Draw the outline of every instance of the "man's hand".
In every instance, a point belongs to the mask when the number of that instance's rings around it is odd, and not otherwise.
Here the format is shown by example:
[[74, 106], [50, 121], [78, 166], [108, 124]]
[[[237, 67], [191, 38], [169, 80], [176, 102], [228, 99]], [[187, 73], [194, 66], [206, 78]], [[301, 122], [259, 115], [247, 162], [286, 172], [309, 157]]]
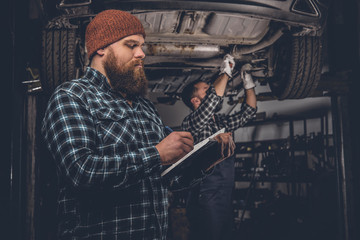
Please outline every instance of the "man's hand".
[[251, 69], [252, 71], [252, 66], [248, 63], [241, 67], [241, 78], [243, 82], [244, 89], [250, 89], [255, 87], [255, 84], [250, 73]]
[[221, 158], [219, 159], [206, 169], [206, 171], [208, 171], [213, 167], [219, 163], [226, 159], [234, 154], [235, 147], [236, 147], [234, 142], [232, 138], [232, 134], [229, 132], [227, 133], [221, 133], [215, 136], [214, 139], [218, 141], [221, 145]]
[[232, 77], [232, 73], [235, 66], [235, 63], [234, 59], [230, 54], [226, 54], [223, 59], [223, 61], [220, 67], [220, 74], [226, 73], [230, 78]]
[[233, 155], [234, 153], [235, 148], [235, 144], [232, 137], [232, 134], [229, 132], [225, 133], [221, 133], [217, 135], [214, 137], [221, 145], [221, 154], [222, 158], [226, 158]]
[[194, 148], [194, 141], [192, 136], [191, 133], [187, 132], [172, 132], [158, 144], [157, 143], [156, 147], [160, 155], [162, 165], [167, 165], [172, 164], [176, 162], [184, 156]]

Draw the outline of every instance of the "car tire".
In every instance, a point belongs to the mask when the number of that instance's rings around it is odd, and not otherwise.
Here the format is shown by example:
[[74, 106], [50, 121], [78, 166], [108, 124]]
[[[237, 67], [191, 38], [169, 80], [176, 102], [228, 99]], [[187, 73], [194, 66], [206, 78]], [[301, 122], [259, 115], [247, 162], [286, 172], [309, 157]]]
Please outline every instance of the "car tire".
[[57, 86], [64, 82], [77, 78], [83, 71], [83, 67], [78, 63], [85, 57], [79, 55], [83, 55], [83, 51], [79, 51], [79, 39], [77, 36], [77, 29], [47, 29], [42, 32], [42, 66], [40, 82], [41, 81], [43, 91], [47, 93], [52, 93]]
[[279, 100], [290, 99], [300, 99], [312, 96], [320, 80], [322, 65], [322, 37], [312, 36], [284, 36], [274, 45], [276, 54], [275, 61], [275, 73], [269, 83], [272, 92]]

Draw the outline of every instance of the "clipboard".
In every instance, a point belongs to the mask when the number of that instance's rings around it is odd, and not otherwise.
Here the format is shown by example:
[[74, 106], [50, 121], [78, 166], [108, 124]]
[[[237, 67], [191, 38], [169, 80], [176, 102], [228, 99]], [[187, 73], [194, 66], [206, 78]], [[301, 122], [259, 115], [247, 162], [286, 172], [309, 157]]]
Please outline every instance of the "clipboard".
[[220, 144], [213, 138], [217, 135], [225, 132], [225, 127], [209, 137], [198, 143], [194, 145], [194, 149], [188, 153], [182, 158], [170, 166], [161, 173], [161, 177], [172, 175], [180, 174], [185, 171], [204, 170], [206, 169], [219, 159], [221, 157], [220, 148]]

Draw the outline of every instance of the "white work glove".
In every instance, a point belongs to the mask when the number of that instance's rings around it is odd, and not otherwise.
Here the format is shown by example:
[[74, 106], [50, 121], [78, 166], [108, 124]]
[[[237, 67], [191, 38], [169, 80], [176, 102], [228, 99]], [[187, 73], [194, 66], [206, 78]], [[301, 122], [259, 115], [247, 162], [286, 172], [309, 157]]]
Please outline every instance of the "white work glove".
[[241, 78], [243, 82], [243, 85], [244, 89], [250, 89], [255, 87], [255, 84], [250, 73], [251, 69], [252, 71], [252, 66], [248, 63], [246, 64], [244, 64], [241, 68]]
[[233, 57], [229, 54], [226, 54], [223, 59], [223, 61], [220, 67], [220, 75], [224, 73], [226, 73], [231, 79], [232, 75], [232, 72], [235, 66], [235, 62]]

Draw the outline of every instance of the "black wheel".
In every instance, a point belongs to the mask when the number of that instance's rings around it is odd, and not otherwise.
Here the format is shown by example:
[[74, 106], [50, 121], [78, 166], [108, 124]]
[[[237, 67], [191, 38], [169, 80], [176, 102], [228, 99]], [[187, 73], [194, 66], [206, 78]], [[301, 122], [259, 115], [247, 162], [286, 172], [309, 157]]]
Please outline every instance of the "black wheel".
[[308, 36], [295, 37], [289, 36], [285, 36], [277, 42], [275, 46], [276, 57], [275, 60], [275, 70], [274, 77], [270, 80], [269, 84], [273, 94], [281, 100], [286, 99], [299, 99], [309, 97], [311, 97], [318, 84], [321, 76], [322, 60], [322, 37]]
[[51, 93], [59, 84], [79, 77], [84, 72], [85, 58], [85, 54], [79, 37], [78, 36], [77, 29], [52, 29], [48, 30], [44, 30], [42, 34], [42, 62], [41, 79], [42, 89], [47, 93]]

